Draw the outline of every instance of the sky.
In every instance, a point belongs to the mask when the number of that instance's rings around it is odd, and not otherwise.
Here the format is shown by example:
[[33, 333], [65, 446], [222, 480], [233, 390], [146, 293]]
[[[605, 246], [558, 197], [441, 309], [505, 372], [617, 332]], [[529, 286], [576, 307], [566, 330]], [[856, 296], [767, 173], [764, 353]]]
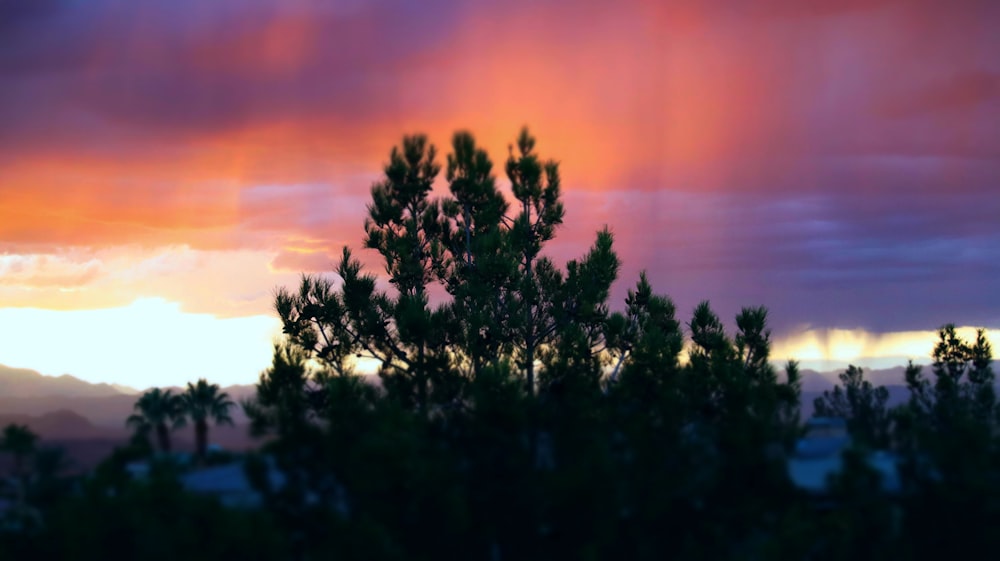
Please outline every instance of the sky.
[[[945, 323], [989, 328], [1000, 345], [1000, 37], [1000, 3], [983, 0], [817, 0], [533, 1], [383, 0], [292, 1], [234, 0], [35, 0], [0, 2], [0, 363], [136, 387], [182, 383], [202, 376], [221, 383], [251, 383], [268, 363], [278, 322], [271, 306], [275, 286], [294, 286], [299, 274], [330, 271], [342, 245], [359, 247], [369, 188], [403, 134], [425, 132], [444, 154], [453, 131], [470, 130], [500, 166], [520, 127], [530, 126], [542, 156], [560, 161], [567, 217], [548, 253], [559, 263], [582, 254], [605, 223], [613, 231], [623, 266], [612, 296], [616, 307], [644, 269], [657, 292], [673, 297], [682, 319], [704, 298], [730, 323], [742, 305], [769, 307], [777, 359], [796, 355], [808, 365], [926, 361], [935, 329]], [[362, 255], [381, 274], [375, 257]]]

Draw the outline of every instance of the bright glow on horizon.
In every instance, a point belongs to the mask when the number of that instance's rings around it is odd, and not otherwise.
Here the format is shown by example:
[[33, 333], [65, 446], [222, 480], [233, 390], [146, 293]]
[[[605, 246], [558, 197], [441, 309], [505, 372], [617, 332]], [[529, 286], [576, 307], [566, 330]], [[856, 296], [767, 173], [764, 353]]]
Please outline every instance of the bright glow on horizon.
[[[913, 331], [878, 334], [859, 329], [810, 329], [774, 342], [772, 356], [777, 361], [792, 359], [799, 361], [803, 367], [818, 370], [840, 369], [849, 364], [871, 368], [882, 368], [903, 365], [910, 359], [919, 364], [930, 363], [934, 345], [938, 338], [937, 331]], [[976, 329], [968, 326], [958, 328], [959, 335], [968, 341], [974, 341]], [[987, 338], [995, 348], [1000, 339], [1000, 330], [987, 330]]]
[[[6, 326], [0, 344], [0, 364], [33, 369], [47, 375], [69, 374], [91, 383], [112, 383], [143, 389], [154, 386], [180, 385], [202, 377], [222, 385], [254, 383], [261, 372], [270, 365], [273, 342], [280, 332], [278, 318], [263, 315], [227, 318], [181, 311], [180, 304], [160, 298], [141, 298], [126, 306], [106, 309], [61, 311], [32, 308], [0, 308], [0, 325]], [[909, 360], [927, 364], [937, 337], [935, 330], [878, 334], [859, 329], [810, 329], [792, 336], [774, 340], [772, 356], [776, 364], [791, 358], [799, 361], [802, 367], [822, 371], [840, 370], [850, 364], [870, 368], [884, 368], [904, 365]], [[357, 363], [358, 373], [371, 374], [378, 369], [375, 361], [362, 359]], [[975, 328], [962, 326], [958, 333], [968, 341], [975, 337]], [[987, 330], [987, 337], [993, 343], [1000, 342], [1000, 330]]]
[[92, 310], [57, 311], [33, 308], [0, 308], [0, 325], [4, 326], [0, 344], [0, 363], [13, 367], [31, 368], [47, 375], [69, 374], [91, 383], [114, 383], [142, 389], [154, 386], [182, 385], [202, 377], [221, 385], [255, 383], [260, 373], [271, 364], [274, 338], [281, 332], [277, 317], [262, 315], [228, 318], [183, 312], [179, 304], [159, 298], [140, 298], [127, 306]]

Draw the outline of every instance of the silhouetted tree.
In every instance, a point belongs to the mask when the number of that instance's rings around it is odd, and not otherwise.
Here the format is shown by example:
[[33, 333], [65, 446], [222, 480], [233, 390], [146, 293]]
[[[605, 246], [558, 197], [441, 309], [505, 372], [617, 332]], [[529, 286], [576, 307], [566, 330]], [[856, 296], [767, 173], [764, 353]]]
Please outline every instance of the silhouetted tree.
[[67, 475], [67, 470], [73, 466], [73, 462], [67, 457], [65, 450], [59, 447], [47, 446], [38, 448], [34, 454], [32, 482], [28, 489], [28, 501], [42, 509], [50, 509], [72, 493], [72, 481]]
[[[283, 488], [268, 484], [266, 462], [254, 463], [250, 472], [287, 528], [296, 530], [302, 552], [339, 542], [338, 552], [364, 535], [378, 537], [366, 556], [473, 557], [604, 556], [619, 554], [626, 534], [636, 557], [673, 549], [706, 556], [733, 555], [752, 549], [777, 524], [757, 515], [780, 506], [791, 490], [779, 459], [798, 433], [799, 382], [794, 362], [782, 384], [771, 365], [767, 311], [748, 307], [738, 315], [732, 340], [706, 302], [694, 312], [690, 364], [679, 361], [685, 343], [672, 301], [654, 293], [644, 274], [629, 295], [624, 313], [611, 313], [607, 298], [620, 266], [609, 229], [600, 230], [589, 252], [561, 268], [542, 253], [563, 220], [559, 167], [535, 154], [535, 139], [524, 129], [504, 166], [514, 199], [509, 205], [496, 186], [490, 159], [467, 132], [456, 133], [447, 162], [448, 196], [431, 201], [431, 186], [439, 172], [433, 147], [422, 136], [408, 137], [391, 154], [382, 180], [373, 185], [364, 245], [380, 252], [393, 291], [382, 291], [345, 247], [335, 279], [305, 275], [297, 291], [278, 289], [275, 302], [288, 342], [276, 349], [272, 367], [262, 374], [256, 399], [244, 404], [257, 433], [277, 436], [265, 449], [286, 478]], [[352, 374], [358, 356], [377, 359], [381, 383], [378, 387]], [[451, 298], [432, 307], [429, 294], [436, 285]], [[700, 531], [687, 532], [690, 520], [701, 523]], [[310, 358], [319, 359], [323, 368], [309, 368]]]
[[890, 445], [890, 414], [887, 404], [890, 392], [883, 386], [874, 387], [869, 381], [863, 379], [863, 370], [850, 364], [847, 370], [838, 376], [842, 385], [836, 385], [832, 391], [824, 391], [823, 395], [814, 400], [814, 415], [820, 417], [838, 417], [846, 420], [849, 432], [855, 440], [865, 446], [883, 449]]
[[228, 411], [235, 405], [229, 398], [228, 394], [221, 392], [218, 384], [210, 384], [204, 379], [200, 379], [194, 384], [189, 382], [184, 392], [181, 396], [184, 414], [190, 418], [194, 426], [195, 434], [196, 456], [204, 461], [207, 451], [209, 422], [219, 425], [224, 424], [232, 425], [233, 421]]
[[23, 478], [26, 474], [27, 462], [35, 452], [38, 440], [38, 436], [26, 425], [10, 424], [4, 428], [0, 442], [0, 450], [9, 454], [13, 460], [13, 476], [18, 479]]
[[[537, 350], [551, 338], [558, 326], [550, 311], [559, 281], [559, 276], [550, 260], [540, 256], [545, 244], [554, 238], [556, 229], [563, 222], [564, 208], [560, 198], [561, 183], [558, 164], [553, 160], [542, 161], [534, 151], [536, 139], [523, 128], [517, 139], [516, 150], [511, 145], [505, 167], [506, 174], [511, 183], [511, 191], [519, 207], [510, 227], [509, 234], [512, 246], [518, 258], [516, 283], [511, 294], [512, 312], [520, 319], [515, 334], [519, 349], [520, 366], [526, 372], [526, 384], [530, 395], [534, 392], [534, 375]], [[617, 263], [611, 276], [613, 281], [617, 271]]]
[[911, 394], [909, 401], [894, 412], [896, 429], [905, 461], [901, 470], [904, 486], [911, 490], [906, 503], [907, 517], [906, 533], [918, 558], [937, 559], [960, 547], [972, 551], [990, 551], [1000, 547], [1000, 542], [993, 533], [966, 531], [971, 527], [989, 527], [1000, 523], [1000, 481], [997, 477], [997, 468], [1000, 464], [1000, 448], [996, 428], [997, 405], [993, 387], [992, 350], [983, 330], [977, 330], [975, 341], [969, 342], [959, 336], [954, 324], [941, 327], [932, 355], [933, 382], [923, 376], [921, 368], [912, 364], [907, 368], [906, 379]]
[[186, 420], [181, 396], [172, 394], [170, 390], [165, 391], [158, 388], [154, 388], [144, 393], [135, 403], [133, 409], [136, 412], [127, 419], [126, 425], [135, 429], [138, 435], [145, 436], [151, 432], [155, 432], [156, 442], [161, 453], [169, 453], [171, 449], [171, 441], [170, 434], [173, 429], [184, 427]]
[[492, 171], [493, 164], [485, 150], [477, 146], [472, 134], [458, 131], [452, 138], [453, 153], [448, 155], [446, 176], [451, 196], [442, 199], [439, 233], [444, 251], [436, 265], [437, 277], [452, 298], [454, 348], [462, 354], [455, 365], [469, 376], [478, 375], [486, 364], [511, 355], [514, 343], [509, 320], [511, 302], [508, 294], [517, 267], [517, 257], [508, 240], [509, 205], [497, 187]]
[[0, 481], [0, 490], [5, 496], [3, 498], [10, 500], [7, 507], [0, 514], [0, 530], [11, 528], [21, 532], [34, 531], [41, 524], [41, 516], [37, 509], [28, 501], [32, 474], [29, 470], [30, 462], [37, 452], [38, 436], [25, 425], [10, 424], [4, 428], [0, 442], [0, 450], [12, 456], [12, 470], [9, 478]]
[[82, 482], [80, 491], [64, 498], [48, 512], [43, 526], [31, 536], [18, 535], [6, 540], [0, 535], [0, 554], [6, 559], [84, 560], [133, 559], [156, 560], [209, 560], [234, 557], [244, 560], [289, 560], [287, 541], [267, 512], [243, 509], [227, 509], [214, 499], [188, 494], [171, 475], [154, 471], [146, 481], [134, 481], [119, 488], [109, 488], [90, 478]]
[[990, 365], [992, 350], [982, 330], [978, 331], [976, 345], [971, 345], [959, 336], [954, 325], [950, 324], [940, 328], [932, 356], [934, 361], [932, 366], [933, 382], [924, 377], [920, 368], [912, 366], [907, 373], [907, 381], [913, 395], [910, 404], [917, 412], [942, 428], [951, 421], [950, 417], [966, 410], [971, 413], [973, 406], [978, 414], [990, 414], [989, 409], [995, 400], [992, 385], [993, 374]]
[[[534, 151], [535, 139], [523, 129], [505, 167], [518, 205], [516, 216], [506, 216], [508, 207], [490, 175], [493, 164], [468, 133], [457, 133], [453, 139], [454, 154], [448, 157], [448, 178], [451, 196], [439, 201], [430, 199], [431, 186], [439, 171], [434, 147], [422, 136], [405, 136], [402, 147], [393, 149], [382, 180], [372, 186], [372, 200], [365, 225], [365, 246], [379, 251], [394, 292], [377, 291], [375, 277], [362, 273], [360, 264], [345, 247], [337, 272], [339, 285], [323, 276], [305, 276], [297, 293], [279, 287], [275, 306], [292, 343], [308, 350], [339, 374], [350, 373], [353, 359], [364, 356], [378, 360], [383, 386], [393, 397], [426, 412], [429, 406], [458, 406], [470, 377], [488, 361], [515, 360], [530, 395], [536, 391], [536, 369], [543, 350], [547, 361], [560, 349], [568, 349], [569, 339], [561, 347], [556, 338], [569, 335], [589, 350], [587, 360], [600, 360], [606, 350], [604, 335], [608, 293], [619, 267], [610, 231], [600, 231], [594, 246], [582, 260], [568, 262], [565, 273], [540, 253], [563, 219], [557, 163], [540, 161]], [[427, 294], [434, 283], [452, 295], [452, 302], [431, 308]]]
[[251, 421], [251, 433], [257, 437], [273, 435], [283, 437], [297, 434], [308, 425], [317, 421], [326, 397], [325, 387], [326, 371], [317, 368], [313, 373], [308, 365], [308, 352], [299, 347], [284, 342], [275, 345], [272, 366], [262, 373], [257, 384], [254, 398], [243, 401], [242, 406]]
[[954, 460], [968, 460], [975, 456], [968, 451], [988, 452], [991, 448], [988, 443], [994, 437], [998, 411], [992, 367], [992, 349], [982, 329], [977, 331], [975, 341], [970, 344], [959, 336], [954, 325], [950, 324], [942, 327], [938, 332], [938, 340], [932, 352], [934, 382], [924, 377], [920, 367], [910, 364], [905, 374], [910, 394], [909, 402], [898, 414], [911, 440], [911, 446], [919, 446], [946, 464], [950, 464]]

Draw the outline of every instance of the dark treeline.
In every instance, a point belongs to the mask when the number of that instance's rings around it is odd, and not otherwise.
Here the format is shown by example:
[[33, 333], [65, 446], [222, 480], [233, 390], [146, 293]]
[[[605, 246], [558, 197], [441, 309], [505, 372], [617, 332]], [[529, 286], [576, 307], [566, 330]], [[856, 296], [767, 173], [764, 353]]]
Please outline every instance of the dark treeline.
[[[491, 160], [468, 133], [456, 133], [444, 171], [450, 194], [435, 200], [430, 191], [441, 170], [433, 147], [422, 136], [408, 137], [392, 151], [382, 180], [373, 186], [363, 245], [380, 253], [391, 287], [382, 289], [345, 247], [335, 277], [303, 276], [299, 288], [278, 290], [274, 301], [286, 334], [245, 409], [262, 448], [240, 460], [262, 500], [260, 508], [226, 509], [213, 499], [182, 492], [177, 466], [161, 453], [147, 479], [129, 478], [125, 464], [169, 447], [169, 429], [182, 405], [162, 395], [136, 410], [137, 439], [75, 484], [17, 462], [20, 504], [31, 507], [32, 521], [7, 525], [0, 541], [0, 556], [57, 559], [511, 559], [938, 559], [953, 555], [993, 555], [1000, 539], [990, 528], [1000, 523], [997, 414], [990, 346], [981, 331], [973, 342], [962, 340], [951, 326], [942, 327], [929, 375], [912, 365], [907, 372], [910, 402], [889, 410], [885, 388], [872, 387], [853, 366], [815, 405], [817, 415], [845, 419], [852, 443], [825, 493], [806, 492], [789, 478], [788, 463], [803, 432], [797, 365], [793, 361], [779, 374], [771, 364], [767, 310], [745, 307], [728, 329], [705, 301], [684, 321], [667, 296], [655, 294], [643, 275], [630, 291], [622, 312], [612, 312], [608, 300], [620, 266], [609, 230], [600, 230], [587, 254], [559, 268], [543, 252], [564, 219], [558, 165], [537, 156], [534, 139], [523, 130], [503, 166], [514, 199], [508, 201], [497, 187]], [[867, 459], [878, 449], [898, 458], [900, 488], [889, 491]], [[3, 446], [25, 461], [34, 445], [14, 430]], [[378, 384], [353, 372], [358, 357], [378, 365]], [[202, 419], [220, 418], [211, 404], [225, 397], [207, 390]], [[199, 435], [200, 464], [207, 464], [205, 428]], [[430, 293], [447, 292], [445, 303], [432, 305]]]

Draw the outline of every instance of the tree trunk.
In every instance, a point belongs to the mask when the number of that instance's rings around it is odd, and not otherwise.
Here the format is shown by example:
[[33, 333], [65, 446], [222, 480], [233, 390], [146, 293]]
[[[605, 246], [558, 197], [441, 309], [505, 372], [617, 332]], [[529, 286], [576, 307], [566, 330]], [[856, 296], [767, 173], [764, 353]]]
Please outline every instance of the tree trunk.
[[204, 460], [207, 454], [207, 441], [208, 425], [206, 420], [199, 420], [195, 422], [196, 450], [196, 455], [200, 460]]
[[13, 455], [13, 473], [16, 479], [23, 484], [24, 474], [24, 463], [25, 465], [26, 454], [19, 452], [15, 452]]
[[165, 454], [169, 454], [171, 450], [170, 436], [168, 426], [164, 423], [160, 423], [156, 425], [157, 440], [160, 451]]
[[525, 307], [524, 329], [526, 330], [525, 343], [526, 365], [526, 376], [527, 388], [529, 397], [533, 398], [535, 394], [535, 373], [534, 368], [535, 344], [535, 327], [534, 323], [536, 319], [533, 312], [533, 308], [537, 303], [538, 295], [535, 290], [533, 276], [533, 261], [536, 256], [534, 249], [535, 225], [530, 224], [530, 213], [526, 199], [523, 203], [523, 211], [529, 222], [528, 241], [527, 249], [524, 254], [525, 260], [525, 286], [529, 292]]
[[425, 359], [425, 352], [424, 343], [420, 344], [418, 358], [418, 406], [422, 415], [427, 415], [428, 393], [428, 374], [426, 370]]
[[534, 397], [535, 393], [535, 375], [534, 362], [535, 346], [533, 337], [529, 337], [527, 340], [525, 353], [527, 358], [526, 361], [526, 384], [529, 397]]

